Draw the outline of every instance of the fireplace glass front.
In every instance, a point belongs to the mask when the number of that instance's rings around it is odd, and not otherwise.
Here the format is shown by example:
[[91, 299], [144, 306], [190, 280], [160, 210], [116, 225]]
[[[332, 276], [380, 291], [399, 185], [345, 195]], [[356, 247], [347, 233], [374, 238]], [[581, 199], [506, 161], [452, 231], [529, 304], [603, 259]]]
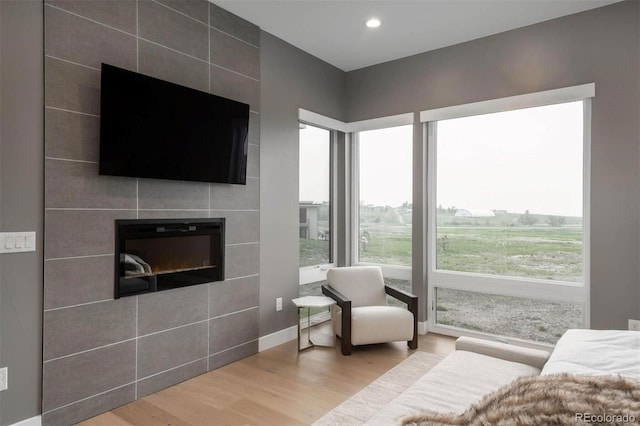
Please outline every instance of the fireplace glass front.
[[170, 220], [116, 220], [116, 249], [115, 298], [158, 291], [205, 283], [224, 280], [224, 218], [210, 219]]

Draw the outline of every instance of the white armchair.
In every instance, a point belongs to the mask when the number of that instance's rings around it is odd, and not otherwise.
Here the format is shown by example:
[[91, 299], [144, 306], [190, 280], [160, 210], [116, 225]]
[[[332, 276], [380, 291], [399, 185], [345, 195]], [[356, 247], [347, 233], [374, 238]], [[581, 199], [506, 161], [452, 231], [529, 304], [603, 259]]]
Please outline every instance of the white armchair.
[[[417, 349], [417, 316], [418, 300], [417, 296], [386, 286], [383, 279], [381, 268], [377, 266], [359, 266], [329, 269], [327, 276], [328, 284], [322, 286], [323, 294], [334, 299], [341, 310], [337, 315], [335, 323], [336, 333], [341, 339], [341, 351], [343, 355], [350, 355], [352, 346], [406, 340], [410, 349]], [[386, 298], [387, 294], [400, 300], [407, 304], [408, 309], [387, 305]]]

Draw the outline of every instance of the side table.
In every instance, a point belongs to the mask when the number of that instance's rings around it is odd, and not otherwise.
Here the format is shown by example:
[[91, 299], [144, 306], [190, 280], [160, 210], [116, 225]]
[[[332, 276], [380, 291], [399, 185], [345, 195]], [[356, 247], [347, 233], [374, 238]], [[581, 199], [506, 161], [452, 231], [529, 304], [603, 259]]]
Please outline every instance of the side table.
[[[310, 332], [311, 325], [310, 318], [310, 308], [331, 308], [332, 316], [332, 328], [333, 326], [333, 312], [334, 314], [333, 305], [337, 304], [333, 299], [323, 296], [303, 296], [305, 297], [296, 298], [291, 300], [298, 309], [298, 352], [317, 346], [325, 346], [332, 347], [328, 345], [315, 344], [311, 341]], [[300, 316], [300, 312], [302, 308], [307, 308], [307, 344], [305, 347], [301, 347], [301, 335]], [[332, 331], [334, 344], [335, 344], [335, 330]]]

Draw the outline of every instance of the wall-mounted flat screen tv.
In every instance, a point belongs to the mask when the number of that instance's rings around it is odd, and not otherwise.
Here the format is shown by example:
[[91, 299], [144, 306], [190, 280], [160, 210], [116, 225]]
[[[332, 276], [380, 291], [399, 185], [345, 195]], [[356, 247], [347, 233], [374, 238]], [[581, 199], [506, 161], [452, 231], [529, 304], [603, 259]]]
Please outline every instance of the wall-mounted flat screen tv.
[[102, 64], [101, 84], [100, 151], [99, 174], [106, 175], [241, 184], [246, 184], [248, 140], [249, 105], [105, 64]]

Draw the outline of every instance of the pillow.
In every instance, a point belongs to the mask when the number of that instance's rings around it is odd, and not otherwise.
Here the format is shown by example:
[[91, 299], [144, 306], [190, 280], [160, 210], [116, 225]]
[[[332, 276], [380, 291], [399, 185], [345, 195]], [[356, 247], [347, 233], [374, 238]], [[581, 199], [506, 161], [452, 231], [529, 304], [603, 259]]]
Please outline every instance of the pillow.
[[611, 374], [640, 379], [640, 332], [636, 331], [612, 330], [594, 330], [572, 329], [566, 332], [559, 340], [549, 359], [542, 370], [541, 375], [549, 375], [563, 373], [568, 373], [586, 375], [607, 375]]

